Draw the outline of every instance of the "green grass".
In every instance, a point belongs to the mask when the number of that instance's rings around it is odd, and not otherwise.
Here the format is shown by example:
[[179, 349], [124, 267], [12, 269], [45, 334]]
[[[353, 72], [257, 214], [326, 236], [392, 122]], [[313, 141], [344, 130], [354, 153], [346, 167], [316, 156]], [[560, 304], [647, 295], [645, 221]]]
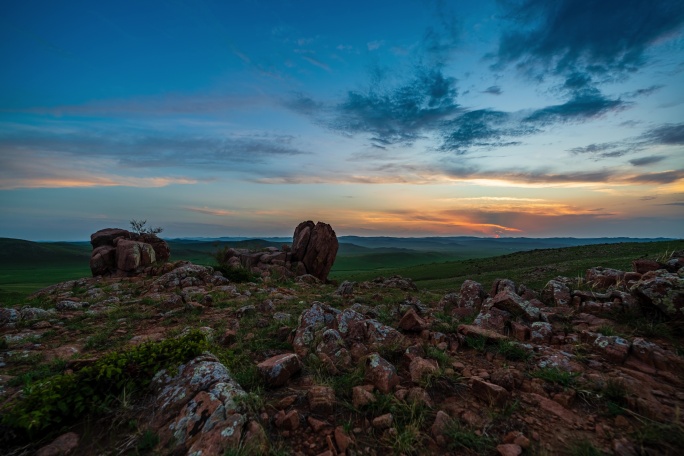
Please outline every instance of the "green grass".
[[560, 385], [564, 387], [568, 387], [575, 383], [574, 382], [579, 374], [562, 370], [555, 367], [544, 367], [530, 373], [531, 377], [540, 378], [546, 381]]

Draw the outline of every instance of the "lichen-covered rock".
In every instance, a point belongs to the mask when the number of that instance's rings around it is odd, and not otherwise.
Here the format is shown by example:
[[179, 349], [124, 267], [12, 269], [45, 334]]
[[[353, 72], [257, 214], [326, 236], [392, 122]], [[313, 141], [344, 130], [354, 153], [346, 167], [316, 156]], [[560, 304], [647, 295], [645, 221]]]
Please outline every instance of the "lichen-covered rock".
[[284, 353], [270, 358], [258, 364], [257, 367], [258, 372], [267, 384], [274, 387], [286, 384], [290, 378], [301, 370], [302, 366], [302, 362], [296, 354], [292, 353]]
[[625, 273], [626, 272], [610, 268], [598, 267], [587, 269], [585, 277], [587, 283], [600, 289], [604, 289], [617, 284], [624, 280]]
[[643, 275], [640, 281], [630, 288], [630, 292], [640, 298], [643, 305], [656, 307], [666, 315], [671, 318], [680, 319], [684, 319], [684, 279], [676, 274], [661, 270], [649, 272]]
[[373, 384], [377, 389], [383, 393], [389, 393], [394, 387], [400, 383], [400, 379], [395, 366], [383, 358], [377, 353], [372, 353], [366, 358], [365, 367], [365, 379]]
[[551, 323], [541, 322], [535, 322], [531, 324], [530, 331], [530, 341], [537, 344], [548, 344], [550, 341], [553, 334], [553, 329]]
[[153, 379], [152, 386], [156, 396], [153, 417], [149, 426], [160, 438], [159, 447], [171, 449], [172, 454], [221, 454], [229, 449], [237, 449], [241, 442], [247, 419], [239, 399], [246, 394], [230, 375], [227, 369], [213, 355], [202, 355], [179, 367], [177, 372], [160, 371]]
[[547, 283], [541, 293], [541, 301], [548, 306], [568, 306], [571, 300], [570, 289], [561, 281], [553, 279]]
[[492, 300], [491, 306], [505, 311], [516, 317], [521, 317], [527, 321], [531, 322], [538, 321], [540, 317], [540, 310], [526, 301], [516, 294], [507, 289], [505, 289], [496, 295]]
[[457, 305], [460, 308], [475, 309], [479, 309], [486, 298], [486, 294], [482, 285], [476, 281], [470, 280], [465, 280], [461, 286], [458, 294]]
[[13, 324], [19, 322], [22, 318], [21, 314], [18, 310], [10, 308], [4, 308], [0, 307], [0, 326], [7, 324]]

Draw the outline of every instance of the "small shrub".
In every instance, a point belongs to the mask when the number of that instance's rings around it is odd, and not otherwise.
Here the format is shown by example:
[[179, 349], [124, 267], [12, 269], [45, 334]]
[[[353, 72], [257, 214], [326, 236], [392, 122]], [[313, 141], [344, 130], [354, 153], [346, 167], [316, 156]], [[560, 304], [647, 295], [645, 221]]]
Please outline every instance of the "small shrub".
[[151, 430], [145, 430], [137, 442], [137, 448], [138, 452], [145, 453], [152, 451], [156, 447], [160, 440], [159, 436]]
[[544, 367], [530, 373], [532, 377], [540, 378], [546, 381], [560, 385], [564, 387], [568, 387], [572, 385], [579, 374], [562, 370], [556, 367]]
[[496, 351], [500, 354], [506, 359], [512, 361], [525, 361], [531, 358], [532, 354], [527, 350], [519, 344], [511, 341], [505, 340], [501, 340], [497, 345]]
[[492, 438], [484, 434], [479, 436], [473, 431], [461, 425], [458, 421], [454, 420], [449, 424], [445, 430], [444, 435], [447, 441], [447, 448], [458, 451], [463, 450], [470, 450], [480, 454], [489, 454], [494, 450], [495, 442]]
[[142, 235], [146, 234], [151, 235], [156, 235], [162, 232], [164, 228], [158, 227], [153, 228], [151, 227], [147, 227], [147, 220], [137, 220], [133, 219], [130, 221], [131, 229], [135, 234]]
[[466, 345], [478, 351], [484, 351], [486, 347], [486, 343], [487, 341], [485, 337], [479, 336], [466, 336], [465, 341], [466, 339]]
[[648, 420], [643, 427], [640, 427], [633, 436], [635, 440], [641, 447], [658, 449], [663, 454], [680, 454], [681, 449], [684, 448], [684, 423], [678, 420], [666, 423], [657, 422]]
[[24, 389], [24, 394], [11, 404], [7, 413], [2, 416], [2, 424], [27, 432], [29, 435], [62, 425], [79, 417], [88, 412], [96, 413], [106, 410], [111, 404], [115, 403], [118, 396], [123, 390], [134, 391], [148, 385], [155, 373], [159, 370], [180, 364], [202, 353], [208, 345], [203, 334], [198, 331], [194, 331], [181, 338], [147, 343], [125, 350], [111, 353], [100, 358], [97, 362], [72, 374], [58, 374], [27, 385]]
[[602, 456], [603, 453], [593, 445], [590, 441], [586, 440], [581, 440], [576, 442], [569, 446], [568, 450], [569, 456]]

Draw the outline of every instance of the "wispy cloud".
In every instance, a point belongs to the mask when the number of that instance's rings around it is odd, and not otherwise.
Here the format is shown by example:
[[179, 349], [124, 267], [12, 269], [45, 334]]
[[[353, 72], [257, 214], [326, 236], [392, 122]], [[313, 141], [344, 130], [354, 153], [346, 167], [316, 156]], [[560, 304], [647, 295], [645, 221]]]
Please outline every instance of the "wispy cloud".
[[653, 156], [648, 156], [630, 160], [629, 163], [635, 166], [645, 166], [657, 163], [663, 161], [666, 157], [662, 156], [652, 155]]
[[491, 86], [489, 87], [482, 92], [485, 93], [493, 95], [500, 95], [503, 93], [500, 87], [498, 86]]
[[215, 209], [206, 207], [196, 207], [188, 206], [182, 208], [194, 212], [211, 215], [215, 216], [224, 217], [239, 215], [239, 212], [230, 210], [219, 209]]
[[502, 2], [512, 23], [512, 28], [502, 34], [496, 56], [498, 67], [513, 64], [532, 74], [539, 71], [548, 71], [556, 73], [566, 73], [580, 70], [595, 74], [604, 74], [608, 72], [628, 72], [636, 70], [646, 63], [646, 50], [658, 42], [671, 36], [673, 32], [680, 30], [684, 21], [684, 7], [679, 0], [664, 0], [656, 2], [646, 2], [639, 0], [605, 0], [598, 2], [591, 0], [561, 0], [550, 2], [543, 0], [525, 0], [521, 2]]
[[322, 69], [328, 72], [332, 72], [330, 66], [312, 57], [304, 55], [302, 55], [301, 58], [306, 61], [312, 65]]

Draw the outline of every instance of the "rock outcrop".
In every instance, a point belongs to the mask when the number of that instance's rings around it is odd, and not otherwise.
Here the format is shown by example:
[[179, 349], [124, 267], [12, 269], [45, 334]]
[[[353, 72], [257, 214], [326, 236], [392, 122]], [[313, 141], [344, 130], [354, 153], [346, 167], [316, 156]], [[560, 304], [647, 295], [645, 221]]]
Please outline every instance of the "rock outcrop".
[[291, 247], [285, 246], [281, 249], [272, 247], [256, 252], [251, 252], [246, 249], [226, 249], [222, 254], [220, 262], [234, 268], [244, 268], [262, 277], [280, 276], [289, 278], [307, 275], [311, 276], [320, 281], [325, 282], [334, 263], [339, 245], [335, 232], [330, 225], [322, 222], [315, 224], [310, 220], [299, 224], [295, 230]]
[[90, 268], [93, 276], [113, 276], [120, 277], [137, 275], [156, 263], [164, 263], [170, 258], [170, 249], [167, 243], [153, 234], [136, 234], [123, 229], [115, 228], [107, 228], [96, 232], [91, 235], [91, 244], [93, 248], [90, 261]]

